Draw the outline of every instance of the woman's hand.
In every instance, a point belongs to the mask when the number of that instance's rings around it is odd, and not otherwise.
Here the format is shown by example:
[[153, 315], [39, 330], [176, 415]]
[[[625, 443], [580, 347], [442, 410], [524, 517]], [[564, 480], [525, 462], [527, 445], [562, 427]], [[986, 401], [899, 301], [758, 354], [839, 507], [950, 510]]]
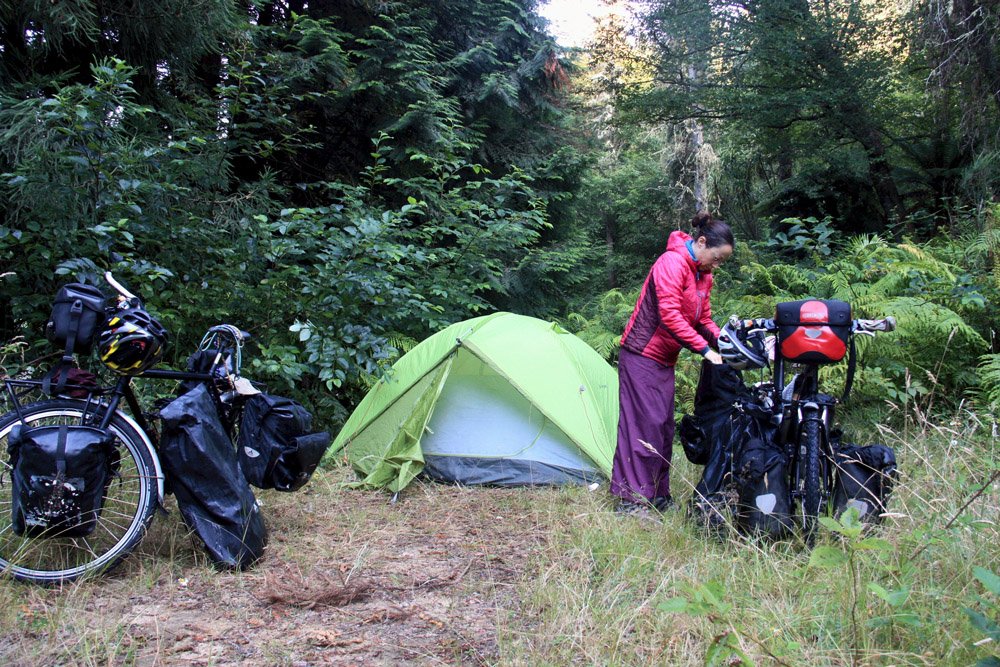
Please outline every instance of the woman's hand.
[[718, 365], [722, 364], [723, 360], [719, 352], [715, 350], [710, 349], [704, 356], [709, 361], [713, 364]]

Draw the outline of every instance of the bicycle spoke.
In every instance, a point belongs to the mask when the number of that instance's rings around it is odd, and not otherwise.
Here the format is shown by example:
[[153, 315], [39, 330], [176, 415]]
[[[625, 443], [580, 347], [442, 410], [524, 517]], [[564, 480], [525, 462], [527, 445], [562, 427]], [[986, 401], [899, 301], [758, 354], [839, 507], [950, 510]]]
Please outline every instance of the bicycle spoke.
[[[121, 468], [110, 478], [99, 510], [83, 514], [83, 520], [62, 529], [63, 533], [90, 528], [90, 534], [79, 536], [65, 535], [57, 528], [41, 533], [28, 531], [23, 535], [16, 535], [12, 519], [16, 501], [10, 484], [0, 484], [0, 570], [19, 578], [45, 582], [69, 581], [91, 571], [103, 571], [115, 564], [131, 550], [142, 536], [154, 512], [158, 479], [151, 464], [153, 454], [130, 423], [116, 418], [112, 423], [112, 431], [118, 439], [117, 444]], [[24, 422], [35, 426], [84, 423], [82, 401], [58, 399], [23, 406]], [[0, 456], [6, 449], [6, 434], [14, 423], [9, 416], [0, 428]], [[5, 461], [0, 474], [10, 478], [10, 464]]]

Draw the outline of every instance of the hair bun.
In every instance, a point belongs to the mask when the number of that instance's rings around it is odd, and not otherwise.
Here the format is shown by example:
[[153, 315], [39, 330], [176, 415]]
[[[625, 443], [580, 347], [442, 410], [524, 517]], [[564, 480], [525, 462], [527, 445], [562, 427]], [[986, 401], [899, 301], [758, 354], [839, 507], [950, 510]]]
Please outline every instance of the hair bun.
[[691, 223], [694, 228], [701, 229], [710, 224], [713, 220], [712, 215], [706, 211], [702, 211], [693, 216]]

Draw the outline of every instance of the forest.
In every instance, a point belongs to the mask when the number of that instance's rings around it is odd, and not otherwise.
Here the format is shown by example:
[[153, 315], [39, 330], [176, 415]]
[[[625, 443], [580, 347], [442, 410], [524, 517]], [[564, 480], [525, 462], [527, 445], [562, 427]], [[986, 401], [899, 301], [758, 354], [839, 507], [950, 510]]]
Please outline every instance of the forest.
[[[271, 391], [299, 399], [334, 436], [360, 400], [402, 354], [445, 326], [476, 315], [506, 311], [555, 321], [615, 364], [622, 333], [650, 265], [665, 249], [667, 237], [705, 209], [731, 224], [737, 242], [732, 258], [715, 271], [712, 316], [773, 317], [778, 302], [814, 297], [848, 301], [856, 318], [895, 317], [897, 331], [860, 341], [851, 402], [836, 414], [860, 440], [887, 442], [899, 451], [901, 479], [880, 533], [826, 517], [819, 546], [708, 540], [677, 511], [655, 531], [616, 518], [605, 493], [540, 489], [535, 494], [423, 485], [398, 506], [351, 487], [347, 466], [329, 466], [301, 496], [265, 495], [274, 537], [267, 563], [240, 578], [213, 574], [169, 527], [155, 528], [119, 579], [48, 592], [0, 584], [0, 651], [33, 664], [137, 664], [178, 651], [184, 664], [230, 664], [221, 655], [270, 664], [313, 664], [334, 656], [356, 665], [377, 659], [426, 664], [955, 664], [1000, 665], [1000, 578], [996, 577], [1000, 369], [1000, 3], [986, 0], [602, 0], [612, 9], [582, 47], [560, 45], [535, 0], [0, 0], [0, 379], [41, 375], [61, 357], [44, 333], [54, 294], [67, 281], [101, 284], [106, 270], [139, 295], [171, 334], [163, 365], [182, 370], [207, 328], [225, 321], [251, 333], [242, 372]], [[367, 568], [374, 593], [351, 608], [287, 602], [296, 587], [347, 580]], [[677, 366], [678, 414], [691, 409], [701, 359], [685, 352]], [[846, 363], [822, 368], [823, 385], [836, 394], [847, 381]], [[677, 485], [698, 474], [675, 453]], [[424, 557], [415, 564], [396, 560], [407, 549]], [[267, 600], [276, 579], [291, 583]], [[228, 627], [250, 634], [247, 649]]]
[[587, 49], [564, 49], [553, 40], [533, 0], [454, 2], [167, 0], [151, 3], [8, 0], [0, 5], [0, 363], [8, 374], [47, 364], [43, 326], [56, 286], [71, 279], [95, 282], [107, 268], [142, 295], [173, 336], [167, 360], [181, 367], [205, 327], [224, 320], [252, 332], [254, 377], [287, 388], [336, 423], [399, 353], [445, 325], [476, 314], [502, 310], [559, 320], [613, 361], [617, 341], [648, 266], [664, 248], [666, 236], [704, 208], [731, 223], [738, 240], [736, 256], [717, 276], [714, 315], [768, 316], [778, 301], [809, 296], [850, 300], [858, 316], [896, 316], [900, 334], [869, 349], [857, 396], [871, 402], [972, 401], [988, 410], [1000, 397], [998, 163], [1000, 156], [1000, 9], [984, 1], [764, 0], [742, 1], [655, 0], [618, 4], [630, 10], [604, 19]]

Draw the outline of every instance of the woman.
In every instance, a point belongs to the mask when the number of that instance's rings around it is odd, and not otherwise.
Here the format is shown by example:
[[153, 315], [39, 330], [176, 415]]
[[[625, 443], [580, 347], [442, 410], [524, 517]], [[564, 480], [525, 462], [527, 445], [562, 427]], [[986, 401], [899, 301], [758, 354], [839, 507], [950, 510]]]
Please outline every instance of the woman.
[[617, 446], [614, 458], [611, 491], [619, 500], [618, 511], [643, 514], [651, 507], [661, 511], [672, 505], [669, 482], [670, 464], [674, 431], [674, 366], [683, 347], [719, 365], [723, 359], [714, 348], [720, 330], [711, 319], [710, 297], [713, 271], [733, 253], [734, 239], [728, 224], [702, 212], [692, 219], [693, 235], [678, 231], [671, 232], [666, 251], [654, 263], [646, 279], [634, 310], [622, 337], [619, 361], [620, 409]]

